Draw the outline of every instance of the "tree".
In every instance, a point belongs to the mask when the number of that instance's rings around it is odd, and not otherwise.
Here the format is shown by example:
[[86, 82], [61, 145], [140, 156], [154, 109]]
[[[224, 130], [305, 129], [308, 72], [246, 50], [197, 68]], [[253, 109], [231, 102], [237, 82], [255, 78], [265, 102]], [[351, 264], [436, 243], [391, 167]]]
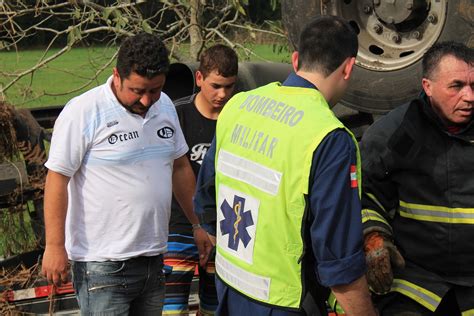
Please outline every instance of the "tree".
[[[13, 50], [33, 45], [45, 47], [42, 56], [30, 69], [11, 73], [0, 72], [0, 98], [22, 78], [29, 77], [33, 80], [35, 72], [60, 56], [67, 53], [74, 47], [81, 45], [92, 45], [98, 42], [103, 45], [116, 47], [124, 37], [143, 31], [159, 35], [166, 43], [172, 57], [179, 61], [187, 57], [182, 55], [183, 45], [190, 45], [189, 54], [191, 60], [197, 60], [199, 53], [207, 43], [223, 42], [234, 48], [239, 48], [247, 54], [253, 53], [243, 45], [234, 41], [232, 34], [245, 33], [249, 35], [261, 32], [284, 38], [283, 32], [279, 29], [264, 29], [251, 23], [245, 10], [248, 6], [248, 1], [238, 0], [138, 0], [134, 1], [118, 0], [70, 0], [66, 1], [42, 0], [0, 0], [0, 51]], [[65, 94], [76, 92], [93, 83], [97, 76], [112, 64], [116, 56], [113, 55], [98, 67], [96, 73], [83, 84], [71, 91], [60, 92]], [[55, 47], [54, 53], [50, 52]]]
[[[138, 0], [134, 1], [116, 0], [70, 0], [66, 1], [44, 0], [0, 0], [0, 52], [15, 51], [20, 55], [24, 49], [40, 47], [41, 56], [30, 68], [10, 72], [0, 69], [0, 163], [5, 162], [12, 165], [18, 160], [24, 160], [28, 179], [28, 186], [24, 183], [17, 184], [8, 195], [1, 196], [0, 202], [4, 201], [0, 210], [0, 229], [4, 238], [0, 240], [0, 255], [7, 256], [27, 250], [41, 243], [42, 194], [44, 179], [46, 152], [43, 141], [45, 137], [44, 132], [28, 110], [16, 108], [2, 100], [3, 95], [15, 93], [21, 80], [27, 78], [30, 85], [38, 78], [38, 70], [47, 67], [61, 56], [71, 53], [72, 49], [79, 46], [97, 45], [116, 48], [124, 38], [142, 31], [159, 35], [165, 42], [170, 51], [170, 55], [177, 61], [192, 60], [196, 61], [202, 48], [216, 42], [223, 42], [234, 48], [238, 48], [246, 54], [254, 54], [242, 44], [242, 33], [249, 37], [258, 33], [269, 34], [283, 39], [282, 31], [277, 28], [262, 28], [250, 22], [248, 11], [251, 6], [244, 0]], [[94, 83], [100, 74], [111, 67], [116, 57], [116, 53], [101, 59], [99, 64], [95, 65], [95, 73], [70, 91], [55, 91], [53, 86], [50, 91], [42, 91], [34, 96], [25, 96], [25, 102], [30, 98], [39, 98], [44, 95], [59, 95], [78, 94], [80, 90]], [[24, 220], [25, 209], [29, 209], [31, 221]], [[240, 33], [239, 42], [235, 40], [235, 33]], [[29, 87], [21, 87], [26, 91]]]

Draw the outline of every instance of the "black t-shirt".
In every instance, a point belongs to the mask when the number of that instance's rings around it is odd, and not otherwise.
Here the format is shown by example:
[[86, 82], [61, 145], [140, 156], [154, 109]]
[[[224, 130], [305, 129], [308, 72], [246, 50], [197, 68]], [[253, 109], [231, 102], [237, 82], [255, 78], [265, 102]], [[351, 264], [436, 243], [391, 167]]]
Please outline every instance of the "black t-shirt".
[[[195, 175], [197, 177], [203, 159], [206, 153], [209, 148], [215, 133], [216, 125], [216, 120], [209, 119], [203, 116], [197, 109], [194, 102], [196, 94], [179, 99], [174, 102], [184, 136], [189, 148], [186, 154], [190, 162]], [[184, 213], [174, 197], [173, 196], [172, 202], [170, 222], [169, 228], [171, 233], [181, 233], [192, 234], [192, 228]]]

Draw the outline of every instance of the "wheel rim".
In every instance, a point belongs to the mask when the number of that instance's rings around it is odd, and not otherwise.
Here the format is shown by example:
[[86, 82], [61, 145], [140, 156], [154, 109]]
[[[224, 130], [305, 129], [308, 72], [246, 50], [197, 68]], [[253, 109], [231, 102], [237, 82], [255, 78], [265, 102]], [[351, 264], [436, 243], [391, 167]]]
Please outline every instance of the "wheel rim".
[[434, 1], [416, 0], [349, 0], [333, 1], [327, 0], [322, 2], [322, 12], [325, 14], [341, 16], [348, 20], [358, 34], [359, 44], [359, 50], [356, 62], [358, 66], [371, 70], [382, 71], [391, 71], [404, 68], [416, 62], [421, 59], [426, 50], [434, 44], [440, 36], [446, 19], [447, 5], [447, 0]]

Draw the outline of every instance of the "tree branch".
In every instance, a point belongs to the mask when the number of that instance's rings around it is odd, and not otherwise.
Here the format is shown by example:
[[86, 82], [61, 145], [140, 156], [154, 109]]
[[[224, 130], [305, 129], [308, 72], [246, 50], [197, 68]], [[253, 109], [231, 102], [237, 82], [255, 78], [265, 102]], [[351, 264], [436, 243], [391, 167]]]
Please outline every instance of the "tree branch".
[[[2, 77], [0, 84], [0, 96], [14, 87], [20, 87], [20, 79], [30, 76], [25, 95], [31, 93], [36, 72], [70, 50], [79, 43], [88, 45], [102, 39], [100, 45], [115, 46], [123, 38], [143, 31], [159, 35], [169, 48], [171, 57], [181, 60], [187, 52], [181, 47], [189, 48], [190, 60], [196, 60], [204, 47], [221, 41], [243, 53], [247, 56], [258, 56], [247, 47], [234, 39], [235, 34], [246, 34], [250, 36], [259, 33], [281, 39], [285, 38], [282, 31], [265, 28], [252, 24], [244, 13], [243, 0], [165, 0], [155, 1], [149, 0], [135, 1], [109, 0], [105, 6], [91, 0], [70, 0], [66, 1], [26, 0], [0, 0], [0, 52], [7, 50], [23, 51], [25, 44], [41, 37], [48, 38], [38, 61], [32, 66], [20, 72], [12, 71], [1, 71]], [[49, 91], [38, 94], [38, 96], [55, 96], [77, 92], [90, 85], [112, 62], [111, 58], [100, 65], [95, 73], [73, 88], [63, 92]], [[52, 47], [60, 50], [51, 54]], [[241, 38], [240, 42], [250, 42]]]

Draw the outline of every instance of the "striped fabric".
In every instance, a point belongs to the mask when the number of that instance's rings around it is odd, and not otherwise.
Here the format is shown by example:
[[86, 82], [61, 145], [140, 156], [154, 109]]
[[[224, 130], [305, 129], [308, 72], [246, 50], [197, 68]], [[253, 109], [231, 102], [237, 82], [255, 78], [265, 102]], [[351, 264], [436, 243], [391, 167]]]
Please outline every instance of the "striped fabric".
[[199, 267], [198, 261], [199, 261], [197, 248], [194, 243], [193, 237], [180, 234], [170, 234], [168, 244], [168, 253], [165, 254], [164, 258], [166, 282], [166, 291], [163, 311], [163, 315], [189, 315], [189, 297], [191, 292], [195, 292], [197, 289], [192, 288], [192, 282], [196, 272], [198, 272], [199, 278], [199, 309], [201, 315], [213, 315], [217, 307], [217, 296], [215, 286], [215, 269], [214, 258], [208, 262], [206, 269]]

